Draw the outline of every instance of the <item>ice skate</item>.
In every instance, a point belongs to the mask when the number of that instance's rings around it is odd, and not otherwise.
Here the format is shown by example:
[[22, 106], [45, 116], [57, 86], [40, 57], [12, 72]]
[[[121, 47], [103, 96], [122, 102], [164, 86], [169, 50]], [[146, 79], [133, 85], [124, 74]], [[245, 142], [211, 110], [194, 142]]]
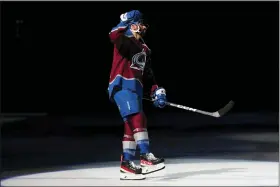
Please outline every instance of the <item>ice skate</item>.
[[142, 168], [140, 167], [135, 165], [133, 161], [127, 161], [121, 160], [120, 178], [122, 180], [141, 180], [145, 179], [145, 177], [142, 173]]
[[146, 153], [148, 154], [144, 154], [140, 155], [140, 164], [142, 168], [142, 174], [147, 174], [155, 172], [161, 170], [165, 168], [164, 159], [162, 158], [157, 158], [151, 153]]

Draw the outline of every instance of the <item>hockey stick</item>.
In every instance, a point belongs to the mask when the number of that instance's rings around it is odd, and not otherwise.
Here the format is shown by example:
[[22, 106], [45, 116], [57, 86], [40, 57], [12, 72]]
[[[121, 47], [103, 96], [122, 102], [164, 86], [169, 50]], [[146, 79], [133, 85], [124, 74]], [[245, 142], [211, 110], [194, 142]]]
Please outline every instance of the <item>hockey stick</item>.
[[[166, 105], [174, 107], [179, 108], [190, 111], [206, 115], [218, 118], [221, 117], [227, 113], [234, 105], [234, 101], [231, 100], [231, 101], [222, 108], [219, 110], [215, 112], [209, 112], [193, 108], [177, 104], [169, 102], [166, 102]], [[142, 99], [148, 100], [153, 102], [153, 100], [145, 98]]]

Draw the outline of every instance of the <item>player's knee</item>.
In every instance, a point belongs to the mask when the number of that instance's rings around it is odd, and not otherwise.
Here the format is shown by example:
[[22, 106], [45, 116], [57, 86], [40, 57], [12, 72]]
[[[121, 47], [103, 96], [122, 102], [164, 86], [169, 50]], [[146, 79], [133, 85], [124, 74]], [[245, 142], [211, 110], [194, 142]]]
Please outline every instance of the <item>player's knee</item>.
[[146, 116], [142, 111], [141, 115], [143, 116], [143, 127], [146, 128], [147, 128], [147, 120]]
[[139, 112], [139, 113], [131, 115], [127, 117], [132, 130], [133, 130], [133, 136], [135, 141], [137, 145], [146, 147], [147, 146], [149, 145], [149, 139], [147, 129], [145, 126], [145, 114], [144, 116], [143, 112]]
[[133, 131], [129, 123], [128, 122], [127, 120], [124, 124], [124, 132], [123, 141], [134, 141], [133, 132]]
[[145, 128], [145, 119], [142, 112], [140, 112], [127, 116], [127, 118], [132, 130], [135, 131], [135, 129], [140, 129]]

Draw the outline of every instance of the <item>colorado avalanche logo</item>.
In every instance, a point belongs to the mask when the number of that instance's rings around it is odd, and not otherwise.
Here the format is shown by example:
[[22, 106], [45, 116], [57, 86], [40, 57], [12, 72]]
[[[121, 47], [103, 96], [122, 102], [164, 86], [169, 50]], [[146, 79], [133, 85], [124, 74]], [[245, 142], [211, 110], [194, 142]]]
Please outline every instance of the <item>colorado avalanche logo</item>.
[[132, 58], [132, 62], [130, 67], [134, 69], [140, 70], [143, 71], [145, 66], [146, 62], [147, 55], [145, 51], [142, 51], [142, 52], [135, 54]]

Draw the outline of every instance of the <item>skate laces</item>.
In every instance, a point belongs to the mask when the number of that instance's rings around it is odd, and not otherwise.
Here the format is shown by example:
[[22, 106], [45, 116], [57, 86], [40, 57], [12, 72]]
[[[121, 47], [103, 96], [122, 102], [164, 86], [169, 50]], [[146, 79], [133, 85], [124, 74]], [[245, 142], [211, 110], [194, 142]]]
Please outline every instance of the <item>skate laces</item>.
[[132, 161], [129, 162], [130, 166], [132, 166], [134, 168], [139, 169], [141, 167], [139, 166], [138, 166]]
[[149, 160], [156, 160], [157, 158], [152, 154], [154, 153], [147, 153], [147, 155], [146, 155]]

